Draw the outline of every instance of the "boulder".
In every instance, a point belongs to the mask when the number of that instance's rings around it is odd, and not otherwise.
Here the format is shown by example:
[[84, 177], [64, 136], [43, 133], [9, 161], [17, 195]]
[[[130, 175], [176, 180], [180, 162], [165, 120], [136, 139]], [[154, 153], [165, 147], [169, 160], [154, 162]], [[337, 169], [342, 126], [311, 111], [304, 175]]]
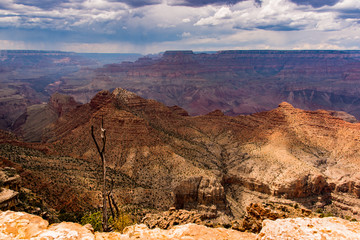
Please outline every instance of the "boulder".
[[257, 238], [258, 240], [277, 239], [305, 239], [320, 240], [324, 239], [328, 240], [343, 239], [353, 240], [360, 239], [360, 222], [350, 222], [346, 220], [334, 217], [328, 218], [298, 218], [278, 219], [274, 221], [270, 220], [265, 220], [263, 223], [263, 227], [260, 233]]
[[7, 212], [0, 212], [0, 234], [9, 238], [0, 238], [3, 239], [30, 239], [38, 234], [42, 231], [46, 230], [49, 224], [47, 221], [38, 216], [33, 215], [22, 212], [5, 211]]
[[130, 237], [130, 239], [144, 239], [148, 240], [169, 239], [178, 240], [182, 239], [191, 240], [200, 239], [213, 240], [224, 239], [229, 240], [234, 239], [241, 239], [248, 240], [257, 238], [255, 234], [241, 232], [233, 230], [222, 228], [210, 228], [205, 226], [194, 224], [189, 224], [177, 226], [169, 230], [162, 230], [158, 228], [153, 229], [149, 230], [146, 225], [142, 224], [143, 225], [136, 225], [128, 227], [124, 230], [124, 234]]
[[67, 222], [61, 222], [63, 223], [56, 224], [52, 224], [48, 229], [44, 230], [35, 236], [34, 239], [42, 240], [43, 239], [61, 239], [82, 240], [95, 240], [95, 236], [94, 235], [91, 231], [92, 230], [88, 228], [77, 223]]

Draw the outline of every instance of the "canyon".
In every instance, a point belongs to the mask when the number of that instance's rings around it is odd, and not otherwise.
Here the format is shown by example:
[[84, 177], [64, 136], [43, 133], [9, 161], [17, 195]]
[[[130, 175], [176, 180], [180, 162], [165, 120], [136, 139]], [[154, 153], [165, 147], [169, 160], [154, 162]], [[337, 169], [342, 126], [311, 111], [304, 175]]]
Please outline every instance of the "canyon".
[[202, 115], [218, 109], [227, 115], [234, 116], [241, 114], [247, 114], [269, 110], [274, 108], [280, 103], [284, 101], [288, 102], [296, 107], [308, 110], [315, 110], [320, 109], [342, 111], [349, 113], [359, 118], [360, 114], [358, 91], [359, 79], [360, 51], [318, 51], [314, 50], [290, 51], [255, 50], [243, 51], [230, 50], [207, 53], [195, 53], [191, 51], [167, 51], [159, 56], [145, 56], [134, 62], [128, 62], [109, 64], [91, 71], [87, 70], [76, 72], [61, 79], [59, 85], [48, 90], [73, 96], [75, 100], [84, 103], [88, 102], [100, 90], [110, 90], [119, 87], [129, 90], [147, 99], [154, 99], [168, 106], [177, 105], [184, 109], [191, 115]]
[[[265, 111], [275, 108], [278, 104], [285, 101], [296, 107], [307, 110], [325, 109], [349, 113], [356, 118], [360, 117], [358, 82], [359, 77], [360, 51], [307, 50], [295, 51], [255, 50], [229, 50], [214, 52], [169, 51], [156, 55], [143, 56], [136, 54], [85, 54], [51, 51], [0, 51], [0, 129], [15, 131], [19, 132], [17, 121], [24, 119], [24, 114], [42, 109], [53, 93], [72, 96], [77, 103], [87, 103], [101, 90], [112, 90], [118, 87], [129, 90], [146, 99], [153, 99], [169, 106], [177, 105], [193, 116], [206, 114], [215, 110], [221, 110], [225, 115], [234, 116]], [[38, 137], [31, 139], [25, 136], [26, 141], [39, 141]]]
[[28, 112], [38, 111], [49, 99], [53, 92], [48, 92], [47, 89], [60, 84], [60, 79], [72, 73], [77, 72], [81, 69], [94, 69], [103, 66], [103, 64], [130, 60], [134, 61], [141, 55], [131, 54], [80, 54], [72, 52], [50, 51], [20, 50], [0, 50], [0, 129], [9, 130], [13, 130], [15, 121], [28, 110]]
[[[307, 224], [320, 228], [314, 231], [332, 235], [322, 225], [338, 224], [352, 230], [359, 228], [350, 222], [360, 220], [359, 137], [360, 133], [358, 87], [360, 51], [222, 51], [210, 53], [195, 53], [191, 51], [168, 51], [160, 55], [105, 65], [74, 53], [52, 52], [29, 52], [2, 53], [0, 104], [0, 175], [12, 174], [22, 184], [11, 191], [5, 186], [0, 193], [13, 193], [2, 206], [39, 215], [52, 223], [62, 221], [61, 216], [71, 216], [71, 221], [78, 221], [79, 214], [101, 208], [101, 163], [90, 132], [94, 126], [96, 139], [100, 138], [100, 125], [103, 120], [106, 131], [106, 156], [109, 187], [116, 202], [134, 216], [139, 223], [147, 224], [133, 227], [145, 232], [158, 227], [170, 231], [180, 224], [184, 228], [193, 228], [194, 223], [211, 227], [223, 227], [254, 232], [249, 239], [271, 239], [279, 224], [288, 226], [287, 231], [302, 235], [309, 231]], [[30, 56], [29, 67], [21, 60], [14, 69], [8, 61], [16, 62], [16, 54]], [[23, 77], [37, 71], [39, 76], [34, 80]], [[325, 216], [342, 217], [329, 220], [311, 220]], [[213, 231], [201, 226], [198, 231]]]
[[109, 179], [113, 182], [113, 194], [116, 200], [123, 205], [144, 209], [155, 209], [162, 212], [172, 207], [208, 213], [212, 221], [227, 225], [234, 219], [242, 219], [248, 215], [248, 206], [255, 202], [270, 204], [280, 204], [304, 209], [303, 213], [317, 211], [351, 219], [359, 219], [360, 188], [359, 177], [359, 124], [347, 122], [326, 110], [311, 111], [298, 109], [285, 102], [272, 110], [249, 115], [227, 116], [220, 111], [216, 111], [200, 116], [190, 116], [179, 107], [168, 107], [154, 100], [148, 100], [124, 89], [117, 88], [113, 92], [101, 91], [90, 102], [68, 110], [55, 122], [47, 126], [42, 135], [42, 143], [25, 143], [8, 133], [3, 132], [0, 147], [0, 153], [4, 160], [13, 162], [20, 172], [26, 187], [43, 197], [54, 209], [66, 211], [81, 211], [100, 207], [101, 178], [100, 180], [101, 165], [90, 133], [91, 125], [98, 131], [103, 118], [107, 136], [106, 155]]

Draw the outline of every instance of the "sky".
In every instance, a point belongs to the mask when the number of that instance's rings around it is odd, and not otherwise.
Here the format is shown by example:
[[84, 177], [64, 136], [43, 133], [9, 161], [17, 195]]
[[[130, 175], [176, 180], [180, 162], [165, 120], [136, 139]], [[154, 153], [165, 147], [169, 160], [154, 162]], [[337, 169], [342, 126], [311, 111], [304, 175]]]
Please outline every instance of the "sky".
[[360, 0], [0, 0], [0, 49], [56, 50], [80, 52], [127, 53], [139, 53], [146, 54], [157, 53], [167, 50], [183, 50], [206, 51], [249, 49], [289, 49], [293, 50], [302, 49], [360, 49]]

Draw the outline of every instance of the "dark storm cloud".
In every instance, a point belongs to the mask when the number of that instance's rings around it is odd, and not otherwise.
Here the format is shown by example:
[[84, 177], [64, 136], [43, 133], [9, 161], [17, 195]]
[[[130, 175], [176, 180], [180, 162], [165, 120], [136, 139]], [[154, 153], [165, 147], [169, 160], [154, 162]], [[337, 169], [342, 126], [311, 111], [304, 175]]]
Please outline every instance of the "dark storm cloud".
[[360, 17], [360, 0], [0, 0], [0, 47], [7, 48], [33, 48], [37, 46], [41, 48], [54, 46], [62, 49], [76, 51], [114, 51], [113, 49], [128, 51], [138, 50], [139, 46], [143, 46], [141, 51], [146, 52], [162, 51], [167, 48], [186, 48], [191, 50], [192, 46], [199, 48], [207, 47], [212, 49], [225, 47], [272, 48], [276, 47], [301, 49], [342, 48], [358, 48]]
[[341, 0], [291, 0], [292, 2], [297, 4], [298, 5], [311, 5], [313, 7], [317, 8], [322, 7], [327, 5], [328, 6], [332, 6], [339, 2]]
[[124, 3], [132, 7], [136, 7], [134, 8], [150, 5], [160, 4], [163, 1], [159, 0], [110, 0], [110, 2], [119, 2]]
[[297, 31], [302, 29], [306, 26], [300, 27], [301, 26], [296, 27], [292, 27], [288, 25], [268, 25], [260, 26], [262, 25], [255, 27], [258, 29], [274, 31]]
[[[229, 5], [233, 5], [240, 2], [247, 1], [245, 0], [172, 0], [174, 1], [169, 1], [169, 4], [172, 5], [176, 6], [176, 5], [180, 6], [199, 7], [207, 5], [222, 5], [224, 4]], [[259, 0], [255, 1], [257, 2], [261, 1]]]
[[5, 10], [11, 9], [12, 6], [13, 5], [8, 2], [1, 2], [0, 0], [0, 10], [3, 9], [7, 9]]
[[258, 25], [251, 27], [245, 27], [240, 25], [236, 25], [235, 24], [234, 29], [245, 30], [252, 30], [257, 29], [273, 31], [298, 31], [303, 29], [307, 26], [292, 26], [284, 24], [268, 24], [266, 25]]
[[51, 9], [61, 4], [62, 3], [66, 3], [69, 1], [67, 0], [15, 0], [14, 3], [19, 4], [30, 6], [33, 6], [44, 9]]

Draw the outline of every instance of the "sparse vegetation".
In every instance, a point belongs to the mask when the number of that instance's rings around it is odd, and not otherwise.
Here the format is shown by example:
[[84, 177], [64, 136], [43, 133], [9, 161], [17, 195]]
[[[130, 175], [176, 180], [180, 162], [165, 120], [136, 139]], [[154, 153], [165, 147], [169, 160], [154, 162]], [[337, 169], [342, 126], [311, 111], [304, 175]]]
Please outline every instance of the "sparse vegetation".
[[94, 230], [97, 231], [102, 231], [102, 213], [99, 211], [95, 212], [89, 212], [85, 214], [84, 215], [81, 219], [81, 224], [83, 225], [87, 224], [91, 224]]
[[[134, 224], [135, 222], [127, 212], [121, 211], [118, 216], [114, 218], [112, 217], [109, 218], [109, 225], [111, 226], [112, 230], [118, 232], [122, 232], [124, 229], [126, 227]], [[102, 213], [101, 211], [97, 211], [95, 212], [91, 212], [85, 213], [81, 219], [81, 224], [83, 225], [87, 224], [91, 224], [94, 230], [97, 231], [102, 231]]]
[[319, 214], [321, 215], [320, 216], [321, 218], [326, 217], [334, 217], [335, 215], [333, 213], [329, 212], [323, 212]]
[[121, 232], [123, 232], [124, 228], [128, 226], [132, 225], [135, 223], [129, 214], [123, 211], [120, 211], [119, 215], [114, 219], [111, 217], [110, 216], [109, 222], [112, 227], [114, 231]]

